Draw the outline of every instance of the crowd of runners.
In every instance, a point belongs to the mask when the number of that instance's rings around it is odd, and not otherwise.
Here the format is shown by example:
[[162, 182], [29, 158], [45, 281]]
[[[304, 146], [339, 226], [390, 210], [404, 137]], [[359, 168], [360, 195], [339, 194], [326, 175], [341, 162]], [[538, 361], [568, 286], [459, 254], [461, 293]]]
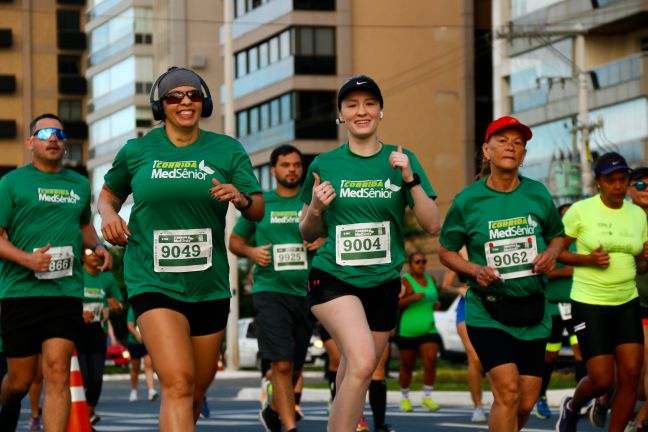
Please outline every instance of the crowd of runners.
[[[162, 125], [122, 146], [105, 177], [96, 210], [101, 218], [101, 239], [92, 225], [89, 180], [62, 165], [66, 139], [63, 122], [53, 113], [34, 118], [26, 143], [32, 162], [0, 179], [0, 319], [2, 339], [0, 431], [16, 430], [22, 398], [29, 393], [32, 404], [31, 430], [66, 431], [70, 407], [69, 374], [72, 351], [78, 351], [92, 423], [96, 423], [106, 349], [107, 313], [128, 307], [128, 348], [132, 357], [130, 402], [138, 399], [137, 380], [143, 363], [150, 401], [158, 397], [152, 370], [158, 376], [161, 400], [159, 426], [161, 431], [192, 431], [200, 415], [209, 415], [205, 395], [215, 376], [230, 306], [227, 250], [254, 263], [252, 297], [262, 363], [263, 399], [260, 421], [267, 432], [297, 432], [306, 353], [315, 325], [327, 349], [330, 392], [328, 431], [369, 431], [362, 409], [368, 392], [375, 432], [395, 431], [386, 421], [388, 342], [392, 337], [400, 352], [401, 411], [411, 412], [410, 387], [418, 356], [423, 366], [423, 409], [433, 412], [440, 408], [432, 398], [441, 341], [433, 320], [442, 288], [461, 296], [457, 313], [457, 328], [468, 357], [468, 383], [474, 406], [472, 421], [489, 423], [490, 431], [522, 430], [532, 412], [543, 418], [551, 417], [546, 392], [565, 330], [574, 351], [576, 390], [560, 404], [556, 431], [575, 431], [583, 411], [594, 425], [613, 431], [648, 430], [648, 405], [636, 406], [648, 396], [644, 343], [648, 315], [647, 168], [631, 169], [619, 153], [605, 153], [595, 162], [596, 195], [558, 208], [544, 185], [520, 174], [528, 145], [534, 145], [531, 129], [513, 117], [500, 117], [488, 125], [481, 150], [482, 168], [477, 180], [457, 194], [442, 223], [435, 191], [415, 154], [403, 146], [384, 143], [378, 138], [385, 103], [378, 84], [368, 76], [353, 76], [338, 89], [336, 122], [348, 130], [348, 142], [315, 158], [306, 171], [300, 149], [286, 144], [274, 149], [269, 159], [276, 189], [262, 192], [245, 149], [234, 138], [199, 128], [201, 117], [210, 117], [214, 104], [207, 84], [192, 70], [172, 67], [154, 82], [150, 98], [153, 117]], [[427, 253], [405, 248], [404, 219], [408, 207], [425, 234], [439, 234], [439, 260], [449, 270], [439, 287], [427, 273]], [[124, 247], [125, 300], [111, 272], [112, 259], [105, 242]], [[482, 405], [482, 382], [485, 375], [495, 398], [487, 418]], [[225, 238], [225, 216], [231, 203], [241, 214], [229, 237]], [[118, 213], [127, 201], [133, 206], [127, 222]], [[40, 387], [45, 386], [41, 423]]]

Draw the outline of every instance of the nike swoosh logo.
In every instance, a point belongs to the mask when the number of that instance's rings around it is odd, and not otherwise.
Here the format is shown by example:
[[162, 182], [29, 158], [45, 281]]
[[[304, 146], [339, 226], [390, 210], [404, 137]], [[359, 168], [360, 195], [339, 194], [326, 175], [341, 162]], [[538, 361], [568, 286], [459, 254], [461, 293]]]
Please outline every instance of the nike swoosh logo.
[[612, 164], [613, 166], [618, 164], [620, 162], [618, 161], [613, 161]]
[[368, 83], [366, 81], [364, 82], [356, 82], [356, 85], [360, 85]]

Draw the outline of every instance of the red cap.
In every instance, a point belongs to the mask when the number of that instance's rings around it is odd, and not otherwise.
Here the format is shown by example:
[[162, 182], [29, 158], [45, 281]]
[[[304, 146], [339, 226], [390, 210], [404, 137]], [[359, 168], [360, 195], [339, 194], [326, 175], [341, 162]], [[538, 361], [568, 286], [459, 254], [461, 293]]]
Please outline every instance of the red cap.
[[517, 120], [516, 118], [508, 116], [503, 116], [491, 122], [486, 130], [485, 139], [487, 143], [491, 135], [502, 129], [507, 128], [514, 128], [519, 130], [522, 134], [525, 141], [529, 141], [532, 137], [532, 133], [530, 128]]

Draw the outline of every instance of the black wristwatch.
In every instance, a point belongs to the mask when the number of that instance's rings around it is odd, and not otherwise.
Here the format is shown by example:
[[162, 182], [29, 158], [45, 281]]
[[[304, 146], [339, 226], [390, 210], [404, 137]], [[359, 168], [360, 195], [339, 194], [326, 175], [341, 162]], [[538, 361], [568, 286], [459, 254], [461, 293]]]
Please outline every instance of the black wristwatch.
[[413, 179], [411, 182], [407, 182], [403, 181], [403, 186], [408, 189], [411, 189], [416, 186], [421, 184], [421, 180], [419, 175], [417, 173], [413, 173]]
[[242, 212], [248, 210], [253, 204], [253, 200], [250, 195], [246, 193], [242, 193], [242, 196], [246, 198], [248, 202], [247, 203], [245, 206], [240, 208], [235, 206], [237, 209], [238, 210]]

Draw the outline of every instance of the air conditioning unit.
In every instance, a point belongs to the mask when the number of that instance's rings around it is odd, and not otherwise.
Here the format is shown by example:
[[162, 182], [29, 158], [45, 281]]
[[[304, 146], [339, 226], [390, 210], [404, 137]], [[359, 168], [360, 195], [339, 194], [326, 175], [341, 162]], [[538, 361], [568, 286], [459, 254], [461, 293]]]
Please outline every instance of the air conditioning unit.
[[192, 69], [204, 69], [206, 66], [207, 60], [205, 56], [203, 55], [192, 55], [190, 59], [190, 60], [189, 64]]

